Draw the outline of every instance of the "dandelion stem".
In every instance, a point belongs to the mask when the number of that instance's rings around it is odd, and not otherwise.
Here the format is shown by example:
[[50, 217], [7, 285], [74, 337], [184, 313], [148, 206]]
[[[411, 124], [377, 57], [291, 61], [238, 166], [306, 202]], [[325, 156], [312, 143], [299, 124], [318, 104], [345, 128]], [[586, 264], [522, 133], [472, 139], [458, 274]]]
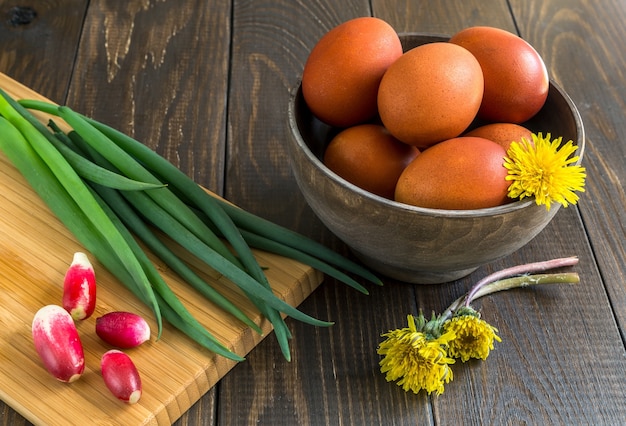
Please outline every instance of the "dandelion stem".
[[496, 272], [487, 276], [474, 285], [467, 295], [465, 302], [465, 306], [469, 306], [474, 299], [476, 294], [484, 286], [499, 280], [516, 275], [527, 274], [544, 271], [556, 268], [575, 265], [580, 260], [575, 256], [573, 257], [559, 258], [546, 261], [529, 263], [508, 268]]
[[474, 294], [474, 300], [493, 293], [514, 288], [530, 286], [530, 285], [547, 284], [558, 284], [565, 283], [574, 284], [579, 283], [580, 279], [578, 273], [572, 272], [568, 272], [566, 273], [544, 274], [529, 275], [514, 277], [497, 281], [483, 287], [479, 291]]
[[563, 283], [574, 284], [579, 283], [580, 278], [578, 273], [570, 272], [565, 273], [540, 274], [530, 275], [525, 275], [502, 279], [483, 285], [473, 294], [472, 299], [469, 299], [469, 293], [465, 294], [454, 301], [441, 316], [442, 321], [446, 320], [458, 309], [464, 305], [467, 306], [476, 299], [501, 291], [533, 285], [546, 284], [565, 284]]

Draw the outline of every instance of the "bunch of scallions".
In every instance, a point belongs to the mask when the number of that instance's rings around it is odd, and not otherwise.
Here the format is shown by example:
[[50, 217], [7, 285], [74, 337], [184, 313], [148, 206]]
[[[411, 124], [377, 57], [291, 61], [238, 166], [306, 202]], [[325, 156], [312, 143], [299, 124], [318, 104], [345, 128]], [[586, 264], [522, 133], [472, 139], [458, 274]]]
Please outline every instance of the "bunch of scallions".
[[[381, 285], [380, 280], [365, 268], [319, 243], [237, 207], [222, 199], [210, 195], [179, 169], [145, 145], [123, 133], [63, 106], [36, 100], [16, 100], [0, 89], [0, 148], [54, 213], [83, 245], [89, 251], [154, 313], [160, 337], [163, 319], [209, 350], [233, 360], [242, 361], [242, 357], [227, 348], [193, 317], [166, 283], [138, 242], [142, 241], [146, 247], [186, 282], [219, 307], [260, 333], [261, 329], [233, 303], [196, 274], [179, 253], [175, 254], [164, 239], [172, 239], [186, 251], [234, 283], [271, 323], [285, 359], [290, 359], [289, 340], [291, 335], [284, 320], [284, 315], [315, 326], [327, 326], [332, 324], [312, 317], [285, 302], [273, 293], [264, 271], [251, 252], [250, 246], [302, 262], [364, 293], [368, 291], [351, 274]], [[37, 110], [62, 119], [71, 129], [65, 132], [51, 119], [46, 127], [30, 111]]]

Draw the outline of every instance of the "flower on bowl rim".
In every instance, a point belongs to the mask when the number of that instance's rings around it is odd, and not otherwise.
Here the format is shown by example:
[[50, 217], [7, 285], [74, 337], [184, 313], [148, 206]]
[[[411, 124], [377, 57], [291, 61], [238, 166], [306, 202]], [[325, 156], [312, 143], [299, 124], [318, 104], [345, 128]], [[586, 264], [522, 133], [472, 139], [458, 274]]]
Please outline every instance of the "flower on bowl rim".
[[514, 199], [534, 196], [538, 205], [544, 204], [549, 211], [553, 201], [566, 207], [570, 204], [576, 204], [579, 198], [575, 191], [584, 192], [586, 173], [584, 166], [573, 164], [579, 160], [579, 156], [573, 155], [578, 148], [571, 140], [561, 146], [562, 136], [551, 140], [551, 134], [547, 133], [545, 137], [540, 133], [532, 133], [532, 142], [524, 138], [519, 142], [515, 141], [511, 143], [503, 166], [509, 170], [506, 179], [512, 181], [508, 189], [508, 196]]

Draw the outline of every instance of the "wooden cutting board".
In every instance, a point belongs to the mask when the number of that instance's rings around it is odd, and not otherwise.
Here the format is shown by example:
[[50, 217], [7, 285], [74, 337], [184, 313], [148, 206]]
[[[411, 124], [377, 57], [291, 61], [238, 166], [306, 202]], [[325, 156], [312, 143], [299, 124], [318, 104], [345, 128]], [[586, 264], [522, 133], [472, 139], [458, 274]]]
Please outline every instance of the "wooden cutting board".
[[[88, 253], [96, 271], [98, 283], [97, 308], [93, 316], [77, 325], [85, 349], [86, 369], [80, 380], [71, 384], [58, 382], [44, 370], [33, 347], [30, 328], [33, 316], [42, 305], [61, 303], [63, 277], [75, 251], [86, 251], [53, 214], [0, 151], [0, 398], [33, 423], [40, 425], [72, 424], [126, 425], [152, 424], [168, 425], [177, 419], [226, 374], [236, 363], [207, 351], [167, 324], [159, 341], [153, 339], [138, 348], [127, 350], [141, 374], [144, 391], [139, 403], [129, 406], [115, 399], [105, 387], [100, 372], [99, 363], [101, 355], [109, 348], [95, 335], [95, 318], [113, 310], [127, 310], [142, 314], [156, 331], [151, 311], [141, 303]], [[231, 296], [265, 333], [260, 335], [218, 309], [184, 284], [158, 260], [152, 258], [164, 277], [188, 308], [211, 332], [236, 353], [245, 356], [272, 330], [271, 326], [235, 288], [232, 284], [208, 268], [200, 273], [219, 290]], [[300, 304], [322, 281], [322, 274], [303, 264], [265, 252], [254, 251], [260, 263], [266, 271], [274, 292], [293, 306]], [[0, 72], [0, 87], [15, 98], [46, 99]], [[45, 115], [38, 115], [42, 121], [47, 122]]]

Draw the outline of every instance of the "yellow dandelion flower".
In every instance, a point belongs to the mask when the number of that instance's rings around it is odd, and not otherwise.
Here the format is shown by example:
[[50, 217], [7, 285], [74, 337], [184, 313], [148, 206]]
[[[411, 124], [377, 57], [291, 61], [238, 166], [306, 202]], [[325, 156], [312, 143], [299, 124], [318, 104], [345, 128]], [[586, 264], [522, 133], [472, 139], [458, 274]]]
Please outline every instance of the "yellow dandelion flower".
[[570, 204], [576, 204], [579, 198], [575, 191], [584, 192], [586, 173], [583, 166], [572, 164], [578, 161], [579, 157], [573, 155], [578, 147], [570, 140], [561, 147], [562, 137], [552, 140], [549, 132], [544, 138], [540, 133], [532, 135], [532, 143], [523, 138], [521, 142], [512, 142], [505, 158], [504, 166], [508, 169], [508, 175], [506, 179], [512, 181], [508, 189], [508, 197], [521, 199], [534, 196], [537, 204], [544, 204], [549, 211], [552, 202], [561, 203], [565, 208]]
[[472, 358], [485, 360], [494, 348], [494, 340], [501, 343], [501, 338], [496, 334], [498, 330], [480, 318], [479, 313], [470, 308], [464, 308], [460, 314], [455, 316], [444, 323], [443, 328], [444, 332], [453, 332], [456, 336], [453, 340], [449, 342], [448, 351], [449, 355], [454, 358], [459, 358], [464, 362]]
[[414, 317], [408, 314], [408, 327], [390, 331], [381, 336], [386, 338], [379, 346], [377, 353], [384, 356], [380, 362], [381, 372], [385, 374], [387, 382], [396, 381], [398, 385], [402, 387], [405, 392], [410, 390], [416, 394], [423, 389], [429, 394], [435, 391], [437, 395], [443, 393], [445, 384], [451, 381], [453, 376], [449, 364], [453, 364], [454, 360], [447, 355], [446, 349], [448, 342], [454, 338], [454, 332], [445, 333], [436, 338], [430, 338], [424, 333], [417, 330]]

